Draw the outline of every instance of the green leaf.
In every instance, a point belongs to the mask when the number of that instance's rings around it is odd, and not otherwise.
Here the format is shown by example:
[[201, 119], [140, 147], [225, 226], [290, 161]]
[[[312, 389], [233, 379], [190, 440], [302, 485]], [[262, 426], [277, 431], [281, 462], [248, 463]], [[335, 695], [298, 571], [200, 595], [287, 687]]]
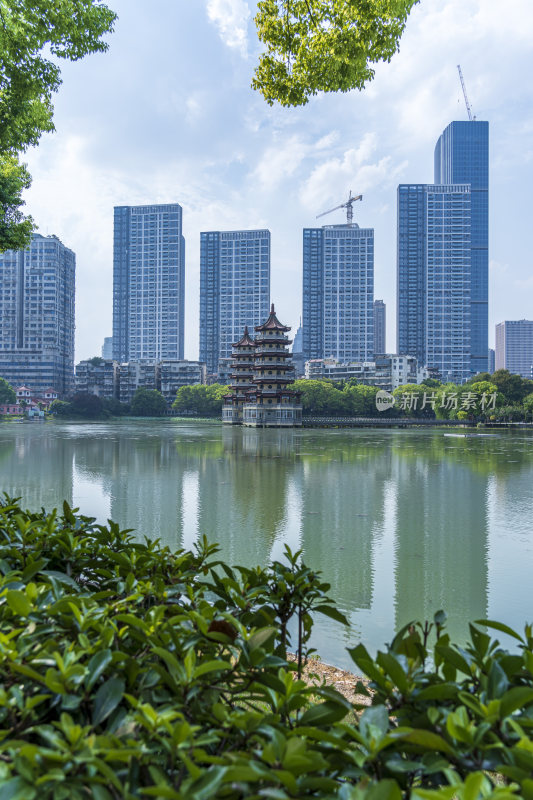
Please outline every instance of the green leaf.
[[456, 669], [468, 675], [471, 675], [471, 669], [465, 658], [455, 649], [447, 645], [437, 644], [435, 650], [442, 658], [446, 662], [451, 665]]
[[99, 688], [95, 695], [93, 710], [92, 724], [95, 726], [101, 724], [114, 710], [118, 705], [122, 699], [125, 687], [125, 683], [122, 679], [116, 678], [110, 678]]
[[429, 751], [445, 753], [450, 755], [454, 753], [453, 749], [444, 738], [437, 734], [427, 730], [421, 729], [414, 729], [403, 732], [400, 728], [391, 735], [394, 739], [401, 739], [402, 741], [411, 743]]
[[201, 664], [201, 665], [194, 670], [194, 679], [201, 677], [201, 676], [210, 672], [227, 670], [233, 668], [230, 662], [220, 660], [213, 660]]
[[533, 800], [533, 779], [527, 778], [521, 782], [521, 796], [525, 800]]
[[313, 607], [313, 611], [318, 612], [340, 623], [345, 625], [349, 625], [348, 620], [345, 615], [333, 606], [325, 605], [319, 605]]
[[113, 800], [112, 796], [108, 790], [103, 786], [99, 784], [93, 783], [91, 785], [91, 789], [93, 797], [93, 800]]
[[497, 630], [506, 634], [510, 636], [523, 643], [524, 643], [524, 639], [515, 631], [511, 628], [505, 624], [497, 621], [489, 620], [476, 620], [475, 623], [481, 625]]
[[509, 689], [501, 698], [501, 704], [500, 709], [502, 718], [508, 716], [518, 709], [523, 709], [527, 706], [533, 703], [533, 689], [525, 686], [520, 686]]
[[345, 717], [348, 712], [346, 708], [342, 705], [328, 699], [325, 703], [313, 706], [305, 711], [299, 721], [301, 725], [312, 725], [316, 726], [329, 725], [339, 721]]
[[222, 782], [226, 771], [225, 767], [216, 766], [209, 769], [199, 778], [187, 787], [187, 792], [191, 797], [208, 799], [214, 797], [218, 788]]
[[494, 661], [491, 666], [489, 673], [487, 692], [489, 699], [498, 699], [506, 692], [509, 686], [509, 681], [506, 674], [497, 661]]
[[74, 589], [78, 592], [80, 591], [80, 587], [77, 582], [64, 573], [59, 571], [51, 570], [42, 570], [40, 574], [53, 578], [60, 583], [67, 585]]
[[158, 784], [158, 785], [151, 787], [140, 789], [144, 795], [152, 796], [158, 798], [165, 798], [165, 800], [183, 800], [183, 794], [179, 792], [167, 785]]
[[24, 592], [17, 590], [11, 590], [6, 592], [6, 600], [11, 610], [16, 614], [20, 616], [26, 617], [31, 613], [32, 607]]
[[348, 653], [354, 662], [364, 673], [368, 677], [379, 685], [382, 686], [384, 682], [384, 677], [381, 672], [376, 663], [362, 644], [358, 644], [355, 648], [348, 648]]
[[90, 690], [104, 671], [112, 659], [112, 654], [110, 649], [105, 649], [94, 654], [90, 660], [87, 668], [88, 672], [85, 682], [86, 688]]
[[414, 696], [417, 701], [440, 700], [451, 700], [457, 697], [457, 686], [452, 683], [439, 683], [423, 689]]
[[365, 794], [365, 800], [401, 800], [402, 794], [396, 781], [391, 779], [384, 779], [370, 786]]
[[33, 800], [37, 794], [37, 790], [21, 777], [17, 776], [6, 781], [0, 784], [0, 800]]
[[260, 647], [267, 642], [274, 639], [278, 632], [277, 628], [270, 626], [261, 629], [255, 632], [248, 640], [248, 645], [250, 652]]
[[371, 728], [378, 730], [382, 738], [386, 733], [389, 727], [389, 716], [387, 708], [383, 705], [375, 705], [367, 708], [361, 716], [359, 723], [361, 733], [367, 740], [371, 738], [372, 734]]
[[483, 788], [490, 788], [490, 785], [483, 773], [479, 772], [474, 772], [467, 776], [464, 786], [463, 793], [463, 800], [478, 800], [480, 794], [484, 795]]
[[387, 653], [379, 652], [376, 661], [381, 666], [401, 692], [406, 693], [408, 689], [407, 676], [398, 659], [391, 653]]

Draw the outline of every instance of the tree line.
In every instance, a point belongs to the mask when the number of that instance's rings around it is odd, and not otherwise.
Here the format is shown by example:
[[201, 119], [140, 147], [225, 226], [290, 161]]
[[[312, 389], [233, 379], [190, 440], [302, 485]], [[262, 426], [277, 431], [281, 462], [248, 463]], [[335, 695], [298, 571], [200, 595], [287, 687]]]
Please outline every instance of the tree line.
[[[478, 374], [462, 385], [428, 379], [420, 384], [408, 384], [398, 387], [392, 394], [395, 404], [385, 411], [377, 409], [376, 396], [380, 389], [359, 383], [354, 379], [336, 382], [328, 380], [297, 380], [292, 387], [300, 393], [304, 416], [332, 417], [398, 417], [487, 421], [533, 421], [533, 381], [501, 369], [492, 374], [486, 373]], [[55, 400], [50, 407], [50, 411], [60, 417], [101, 418], [127, 415], [153, 417], [166, 415], [168, 406], [163, 395], [157, 390], [138, 388], [130, 405], [113, 398], [101, 398], [93, 394], [77, 393], [65, 401]], [[220, 418], [225, 395], [230, 391], [228, 386], [217, 384], [199, 384], [183, 386], [179, 389], [170, 409], [177, 415], [213, 418]], [[16, 399], [14, 391], [6, 381], [0, 378], [0, 403], [14, 403]]]
[[[354, 379], [336, 382], [328, 380], [296, 380], [292, 388], [300, 392], [304, 416], [316, 416], [381, 417], [385, 416], [442, 419], [473, 419], [516, 421], [533, 419], [533, 381], [510, 373], [506, 370], [498, 370], [494, 374], [484, 373], [476, 375], [464, 384], [443, 383], [434, 379], [428, 379], [420, 384], [408, 384], [399, 387], [393, 391], [394, 405], [385, 411], [379, 411], [376, 404], [376, 395], [380, 391], [378, 387], [361, 384]], [[199, 385], [181, 387], [172, 407], [175, 412], [201, 416], [220, 417], [224, 396], [229, 391], [228, 387], [215, 384], [211, 386]]]

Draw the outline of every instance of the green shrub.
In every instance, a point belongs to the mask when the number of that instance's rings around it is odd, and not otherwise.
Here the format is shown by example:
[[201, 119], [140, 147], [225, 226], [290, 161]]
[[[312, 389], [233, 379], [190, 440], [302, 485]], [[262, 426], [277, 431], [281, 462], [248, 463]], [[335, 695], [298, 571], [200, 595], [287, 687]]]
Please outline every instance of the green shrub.
[[[353, 706], [333, 688], [308, 686], [299, 678], [301, 662], [307, 656], [314, 612], [345, 622], [327, 596], [329, 586], [287, 549], [286, 560], [263, 568], [230, 567], [216, 558], [216, 547], [203, 540], [195, 552], [172, 552], [153, 541], [138, 542], [112, 522], [104, 527], [64, 506], [62, 514], [25, 511], [7, 496], [0, 505], [0, 797], [12, 800], [158, 798], [205, 800], [212, 798], [338, 798], [342, 800], [398, 800], [403, 797], [453, 799], [533, 797], [533, 743], [533, 640], [528, 626], [524, 638], [497, 623], [483, 623], [516, 637], [519, 652], [507, 653], [476, 624], [471, 626], [471, 643], [464, 648], [453, 646], [444, 631], [444, 614], [437, 614], [434, 626], [411, 625], [400, 631], [388, 649], [373, 659], [361, 644], [350, 651], [355, 663], [370, 678], [371, 707]], [[287, 662], [287, 647], [295, 648], [301, 657], [295, 664]]]

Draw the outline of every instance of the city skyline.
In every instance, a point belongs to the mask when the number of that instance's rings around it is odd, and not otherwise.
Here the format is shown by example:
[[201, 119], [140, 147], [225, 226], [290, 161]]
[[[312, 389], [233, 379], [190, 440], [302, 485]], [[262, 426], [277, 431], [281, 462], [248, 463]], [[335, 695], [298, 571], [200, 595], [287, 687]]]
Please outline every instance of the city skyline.
[[[533, 8], [523, 0], [511, 0], [503, 18], [496, 0], [428, 0], [412, 9], [398, 55], [376, 69], [376, 78], [364, 92], [318, 96], [302, 109], [270, 108], [248, 87], [258, 46], [252, 22], [255, 3], [231, 0], [223, 14], [219, 0], [191, 4], [181, 0], [162, 0], [157, 16], [138, 0], [114, 2], [119, 18], [109, 52], [62, 66], [63, 84], [55, 102], [57, 133], [43, 137], [41, 145], [25, 154], [34, 179], [26, 201], [43, 234], [54, 232], [73, 249], [78, 257], [77, 360], [98, 354], [104, 337], [111, 335], [112, 209], [115, 205], [179, 202], [184, 211], [184, 234], [190, 245], [187, 257], [188, 278], [185, 356], [198, 357], [199, 231], [268, 228], [272, 231], [272, 293], [283, 319], [296, 328], [301, 311], [301, 230], [314, 224], [315, 215], [345, 200], [350, 189], [364, 194], [356, 215], [361, 227], [375, 227], [375, 293], [390, 307], [388, 350], [394, 350], [395, 190], [399, 182], [428, 182], [435, 139], [451, 120], [467, 119], [456, 67], [461, 63], [475, 115], [491, 123], [491, 270], [490, 345], [496, 321], [530, 316], [533, 294], [528, 243], [527, 191], [532, 160], [530, 140], [533, 88], [520, 76], [531, 47], [527, 34], [533, 18]], [[341, 210], [330, 221], [343, 222]]]

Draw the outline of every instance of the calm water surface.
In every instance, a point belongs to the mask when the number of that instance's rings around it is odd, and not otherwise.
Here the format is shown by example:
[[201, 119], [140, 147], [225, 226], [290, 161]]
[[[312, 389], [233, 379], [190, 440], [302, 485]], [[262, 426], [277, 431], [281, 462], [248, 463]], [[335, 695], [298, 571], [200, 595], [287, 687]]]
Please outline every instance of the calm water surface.
[[372, 650], [390, 640], [395, 629], [413, 618], [430, 618], [439, 607], [448, 610], [450, 635], [463, 639], [467, 621], [485, 617], [502, 620], [520, 629], [533, 618], [530, 590], [533, 565], [533, 437], [524, 432], [465, 438], [445, 437], [442, 430], [276, 430], [228, 429], [219, 425], [164, 421], [122, 421], [102, 424], [28, 423], [0, 423], [0, 490], [23, 496], [26, 507], [50, 509], [65, 500], [102, 522], [109, 518], [148, 537], [159, 537], [172, 548], [190, 547], [201, 533], [220, 543], [224, 557], [232, 563], [265, 565], [270, 559], [281, 557], [285, 543], [303, 550], [306, 563], [322, 570], [350, 624], [348, 632], [337, 624], [317, 622], [314, 643], [325, 661], [349, 668], [351, 663], [345, 649], [361, 640]]

